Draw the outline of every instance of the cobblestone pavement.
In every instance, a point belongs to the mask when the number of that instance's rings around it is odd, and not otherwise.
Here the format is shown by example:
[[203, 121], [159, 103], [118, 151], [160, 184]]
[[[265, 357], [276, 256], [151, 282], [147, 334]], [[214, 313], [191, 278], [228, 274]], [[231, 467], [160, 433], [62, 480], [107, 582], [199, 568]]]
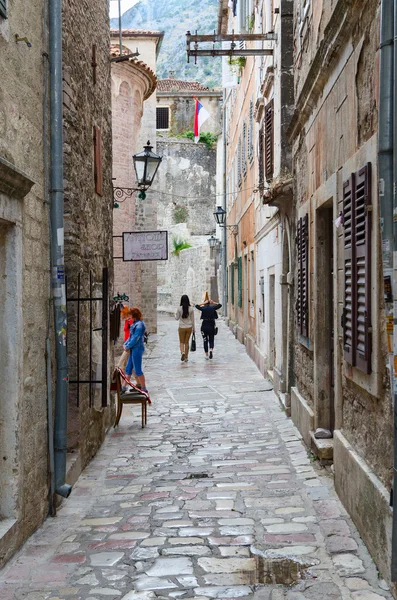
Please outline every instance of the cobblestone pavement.
[[392, 598], [335, 494], [330, 475], [312, 462], [293, 424], [281, 410], [268, 382], [264, 380], [233, 335], [221, 323], [214, 360], [206, 362], [200, 346], [187, 365], [179, 362], [176, 323], [164, 317], [158, 338], [146, 360], [146, 376], [153, 400], [147, 430], [140, 429], [139, 407], [125, 407], [119, 429], [111, 432], [103, 448], [81, 476], [70, 498], [63, 504], [56, 519], [49, 518], [0, 574], [0, 600], [149, 600], [153, 598], [256, 598], [260, 600], [348, 599], [371, 600]]

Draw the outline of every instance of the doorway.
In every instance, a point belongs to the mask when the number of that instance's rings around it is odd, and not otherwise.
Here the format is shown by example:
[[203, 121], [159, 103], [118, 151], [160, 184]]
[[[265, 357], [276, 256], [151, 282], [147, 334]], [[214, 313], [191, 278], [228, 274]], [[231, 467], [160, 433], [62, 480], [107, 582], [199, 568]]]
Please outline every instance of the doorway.
[[273, 371], [276, 361], [275, 331], [275, 274], [269, 274], [269, 304], [268, 313], [269, 317], [268, 321], [269, 331], [269, 342], [268, 349], [269, 371]]
[[334, 351], [334, 231], [332, 199], [328, 203], [316, 211], [315, 279], [315, 324], [314, 328], [315, 384], [315, 428], [321, 427], [333, 432], [335, 424], [335, 409], [334, 405], [335, 385]]

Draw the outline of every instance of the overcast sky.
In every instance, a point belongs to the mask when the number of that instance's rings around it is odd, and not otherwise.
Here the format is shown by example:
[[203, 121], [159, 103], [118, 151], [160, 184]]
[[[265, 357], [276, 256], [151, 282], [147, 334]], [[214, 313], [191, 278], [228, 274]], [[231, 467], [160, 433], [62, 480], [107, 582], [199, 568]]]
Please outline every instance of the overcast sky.
[[[121, 0], [121, 10], [122, 14], [125, 12], [139, 1], [140, 0]], [[116, 0], [110, 0], [110, 18], [114, 18], [118, 17], [118, 1]]]

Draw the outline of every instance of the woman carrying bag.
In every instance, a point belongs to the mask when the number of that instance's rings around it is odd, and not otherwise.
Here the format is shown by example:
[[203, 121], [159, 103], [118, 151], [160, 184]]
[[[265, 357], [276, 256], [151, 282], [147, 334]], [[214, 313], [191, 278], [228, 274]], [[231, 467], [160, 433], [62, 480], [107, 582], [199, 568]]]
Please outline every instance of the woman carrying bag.
[[214, 338], [217, 332], [217, 330], [215, 322], [218, 317], [216, 311], [221, 308], [222, 305], [211, 300], [206, 291], [204, 302], [196, 307], [201, 313], [201, 321], [202, 319], [201, 331], [203, 339], [205, 355], [205, 359], [212, 359], [214, 350]]
[[180, 305], [175, 314], [175, 319], [179, 321], [179, 326], [178, 331], [180, 344], [181, 360], [183, 362], [188, 362], [189, 346], [189, 341], [192, 334], [195, 330], [194, 314], [194, 310], [190, 303], [189, 298], [186, 294], [181, 297]]

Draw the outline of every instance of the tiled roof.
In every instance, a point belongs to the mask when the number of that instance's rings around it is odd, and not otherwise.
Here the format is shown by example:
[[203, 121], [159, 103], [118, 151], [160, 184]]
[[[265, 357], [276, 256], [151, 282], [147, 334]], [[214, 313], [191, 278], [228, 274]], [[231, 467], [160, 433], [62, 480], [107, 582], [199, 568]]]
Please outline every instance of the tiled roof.
[[[143, 61], [139, 60], [135, 57], [131, 57], [127, 62], [133, 67], [140, 71], [145, 73], [148, 78], [149, 82], [148, 89], [144, 97], [144, 101], [145, 100], [150, 97], [156, 88], [157, 82], [157, 78], [153, 70]], [[110, 55], [113, 59], [120, 56], [120, 50], [119, 45], [115, 44], [111, 44], [110, 49]], [[123, 46], [122, 51], [123, 55], [127, 55], [131, 53], [131, 50]], [[124, 64], [122, 62], [117, 64]]]
[[166, 79], [158, 80], [157, 90], [160, 92], [164, 92], [193, 91], [209, 91], [209, 88], [202, 86], [199, 82], [195, 81], [187, 81], [171, 78]]
[[[148, 36], [159, 37], [164, 35], [164, 32], [154, 30], [126, 29], [122, 29], [122, 35], [126, 37], [136, 37], [143, 36], [141, 37]], [[110, 32], [111, 37], [119, 37], [119, 29], [111, 29]]]

